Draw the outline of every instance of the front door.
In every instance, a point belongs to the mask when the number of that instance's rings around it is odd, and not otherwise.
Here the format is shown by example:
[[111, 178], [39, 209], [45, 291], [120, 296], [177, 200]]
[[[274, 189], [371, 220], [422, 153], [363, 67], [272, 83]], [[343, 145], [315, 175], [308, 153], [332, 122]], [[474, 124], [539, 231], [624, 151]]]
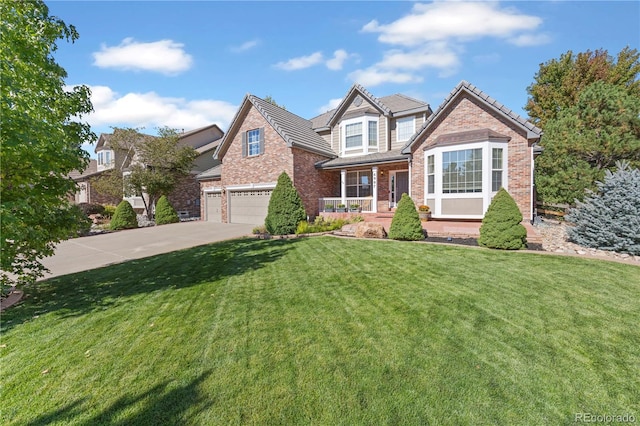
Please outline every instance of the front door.
[[403, 193], [409, 194], [409, 180], [408, 171], [396, 171], [390, 173], [390, 198], [391, 208], [396, 207], [399, 202], [401, 198]]

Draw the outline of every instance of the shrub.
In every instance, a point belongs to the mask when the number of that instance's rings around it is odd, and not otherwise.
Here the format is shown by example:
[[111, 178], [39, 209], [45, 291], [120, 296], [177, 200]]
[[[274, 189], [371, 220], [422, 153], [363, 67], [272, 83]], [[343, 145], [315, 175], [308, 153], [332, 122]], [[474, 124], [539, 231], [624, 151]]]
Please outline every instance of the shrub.
[[591, 192], [584, 202], [577, 202], [577, 206], [565, 217], [568, 222], [572, 222], [575, 226], [568, 229], [569, 240], [581, 245], [605, 250], [630, 253], [636, 255], [640, 255], [640, 169], [629, 169], [628, 162], [616, 162], [617, 169], [616, 173], [606, 170], [604, 182], [596, 182], [598, 193]]
[[301, 199], [291, 180], [285, 171], [279, 177], [275, 188], [270, 198], [267, 216], [265, 220], [265, 225], [268, 232], [273, 235], [280, 235], [293, 234], [296, 230], [299, 223], [306, 219], [306, 213]]
[[255, 227], [252, 229], [252, 234], [256, 235], [263, 234], [267, 233], [266, 227], [264, 225], [260, 225]]
[[116, 208], [116, 206], [112, 205], [106, 205], [105, 204], [103, 214], [102, 212], [103, 217], [108, 218], [112, 218], [115, 212]]
[[155, 214], [155, 221], [156, 225], [160, 225], [172, 223], [176, 223], [180, 221], [179, 217], [176, 211], [170, 203], [166, 196], [161, 196], [156, 205]]
[[84, 236], [88, 234], [91, 229], [92, 221], [85, 212], [83, 208], [79, 205], [74, 205], [71, 207], [73, 212], [76, 217], [77, 223], [77, 227], [71, 237], [80, 236]]
[[78, 206], [85, 215], [101, 214], [105, 211], [105, 207], [99, 204], [91, 203], [79, 203]]
[[482, 221], [478, 243], [482, 246], [491, 248], [513, 250], [521, 249], [526, 247], [526, 237], [527, 233], [526, 229], [521, 223], [523, 217], [517, 205], [512, 197], [504, 188], [500, 189], [493, 199]]
[[424, 239], [424, 235], [421, 222], [413, 200], [405, 193], [402, 196], [392, 220], [388, 235], [389, 239], [400, 240], [406, 240], [415, 241]]
[[110, 228], [113, 230], [138, 228], [138, 223], [135, 211], [133, 209], [130, 203], [125, 200], [122, 200], [117, 207], [113, 215], [112, 219], [110, 223]]

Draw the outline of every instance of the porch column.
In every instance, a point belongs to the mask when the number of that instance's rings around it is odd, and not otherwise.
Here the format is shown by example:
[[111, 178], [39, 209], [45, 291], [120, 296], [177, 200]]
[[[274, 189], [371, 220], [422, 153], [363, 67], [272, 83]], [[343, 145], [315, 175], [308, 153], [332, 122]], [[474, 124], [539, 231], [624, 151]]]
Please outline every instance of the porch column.
[[372, 212], [377, 213], [378, 190], [378, 168], [379, 167], [376, 166], [372, 167], [372, 190], [373, 188], [372, 195], [373, 199], [372, 202], [373, 203], [372, 208]]
[[341, 204], [345, 205], [346, 206], [347, 205], [346, 198], [346, 178], [347, 170], [342, 168], [341, 173]]

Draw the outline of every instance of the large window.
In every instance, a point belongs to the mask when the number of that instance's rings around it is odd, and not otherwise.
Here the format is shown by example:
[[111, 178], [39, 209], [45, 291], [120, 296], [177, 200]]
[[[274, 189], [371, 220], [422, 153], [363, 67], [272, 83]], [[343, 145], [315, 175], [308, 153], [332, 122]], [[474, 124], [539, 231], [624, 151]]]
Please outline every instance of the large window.
[[255, 129], [247, 132], [247, 156], [254, 156], [260, 154], [260, 129]]
[[443, 193], [469, 193], [482, 192], [482, 148], [443, 152], [442, 155], [442, 169]]
[[378, 151], [378, 121], [377, 117], [369, 116], [365, 116], [354, 119], [351, 119], [343, 122], [342, 126], [343, 138], [343, 152], [348, 155], [365, 154]]
[[503, 148], [492, 148], [492, 183], [491, 181], [492, 188], [492, 192], [496, 192], [502, 187], [503, 175]]
[[408, 141], [415, 132], [415, 121], [414, 117], [406, 117], [404, 118], [399, 118], [396, 123], [396, 137], [398, 142]]
[[427, 158], [427, 194], [435, 194], [435, 159], [434, 155], [429, 155]]
[[372, 195], [372, 189], [371, 185], [372, 181], [372, 171], [366, 171], [348, 172], [346, 177], [347, 181], [346, 183], [347, 197], [368, 197]]

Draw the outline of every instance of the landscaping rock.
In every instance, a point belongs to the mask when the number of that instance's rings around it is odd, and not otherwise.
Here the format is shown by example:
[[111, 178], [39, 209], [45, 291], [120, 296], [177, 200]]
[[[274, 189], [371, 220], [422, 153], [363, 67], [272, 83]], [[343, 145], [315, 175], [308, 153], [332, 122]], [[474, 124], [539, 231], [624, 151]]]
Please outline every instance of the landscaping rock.
[[355, 237], [360, 238], [378, 238], [383, 239], [387, 237], [387, 233], [381, 224], [377, 223], [367, 222], [361, 222], [357, 224], [355, 231]]

